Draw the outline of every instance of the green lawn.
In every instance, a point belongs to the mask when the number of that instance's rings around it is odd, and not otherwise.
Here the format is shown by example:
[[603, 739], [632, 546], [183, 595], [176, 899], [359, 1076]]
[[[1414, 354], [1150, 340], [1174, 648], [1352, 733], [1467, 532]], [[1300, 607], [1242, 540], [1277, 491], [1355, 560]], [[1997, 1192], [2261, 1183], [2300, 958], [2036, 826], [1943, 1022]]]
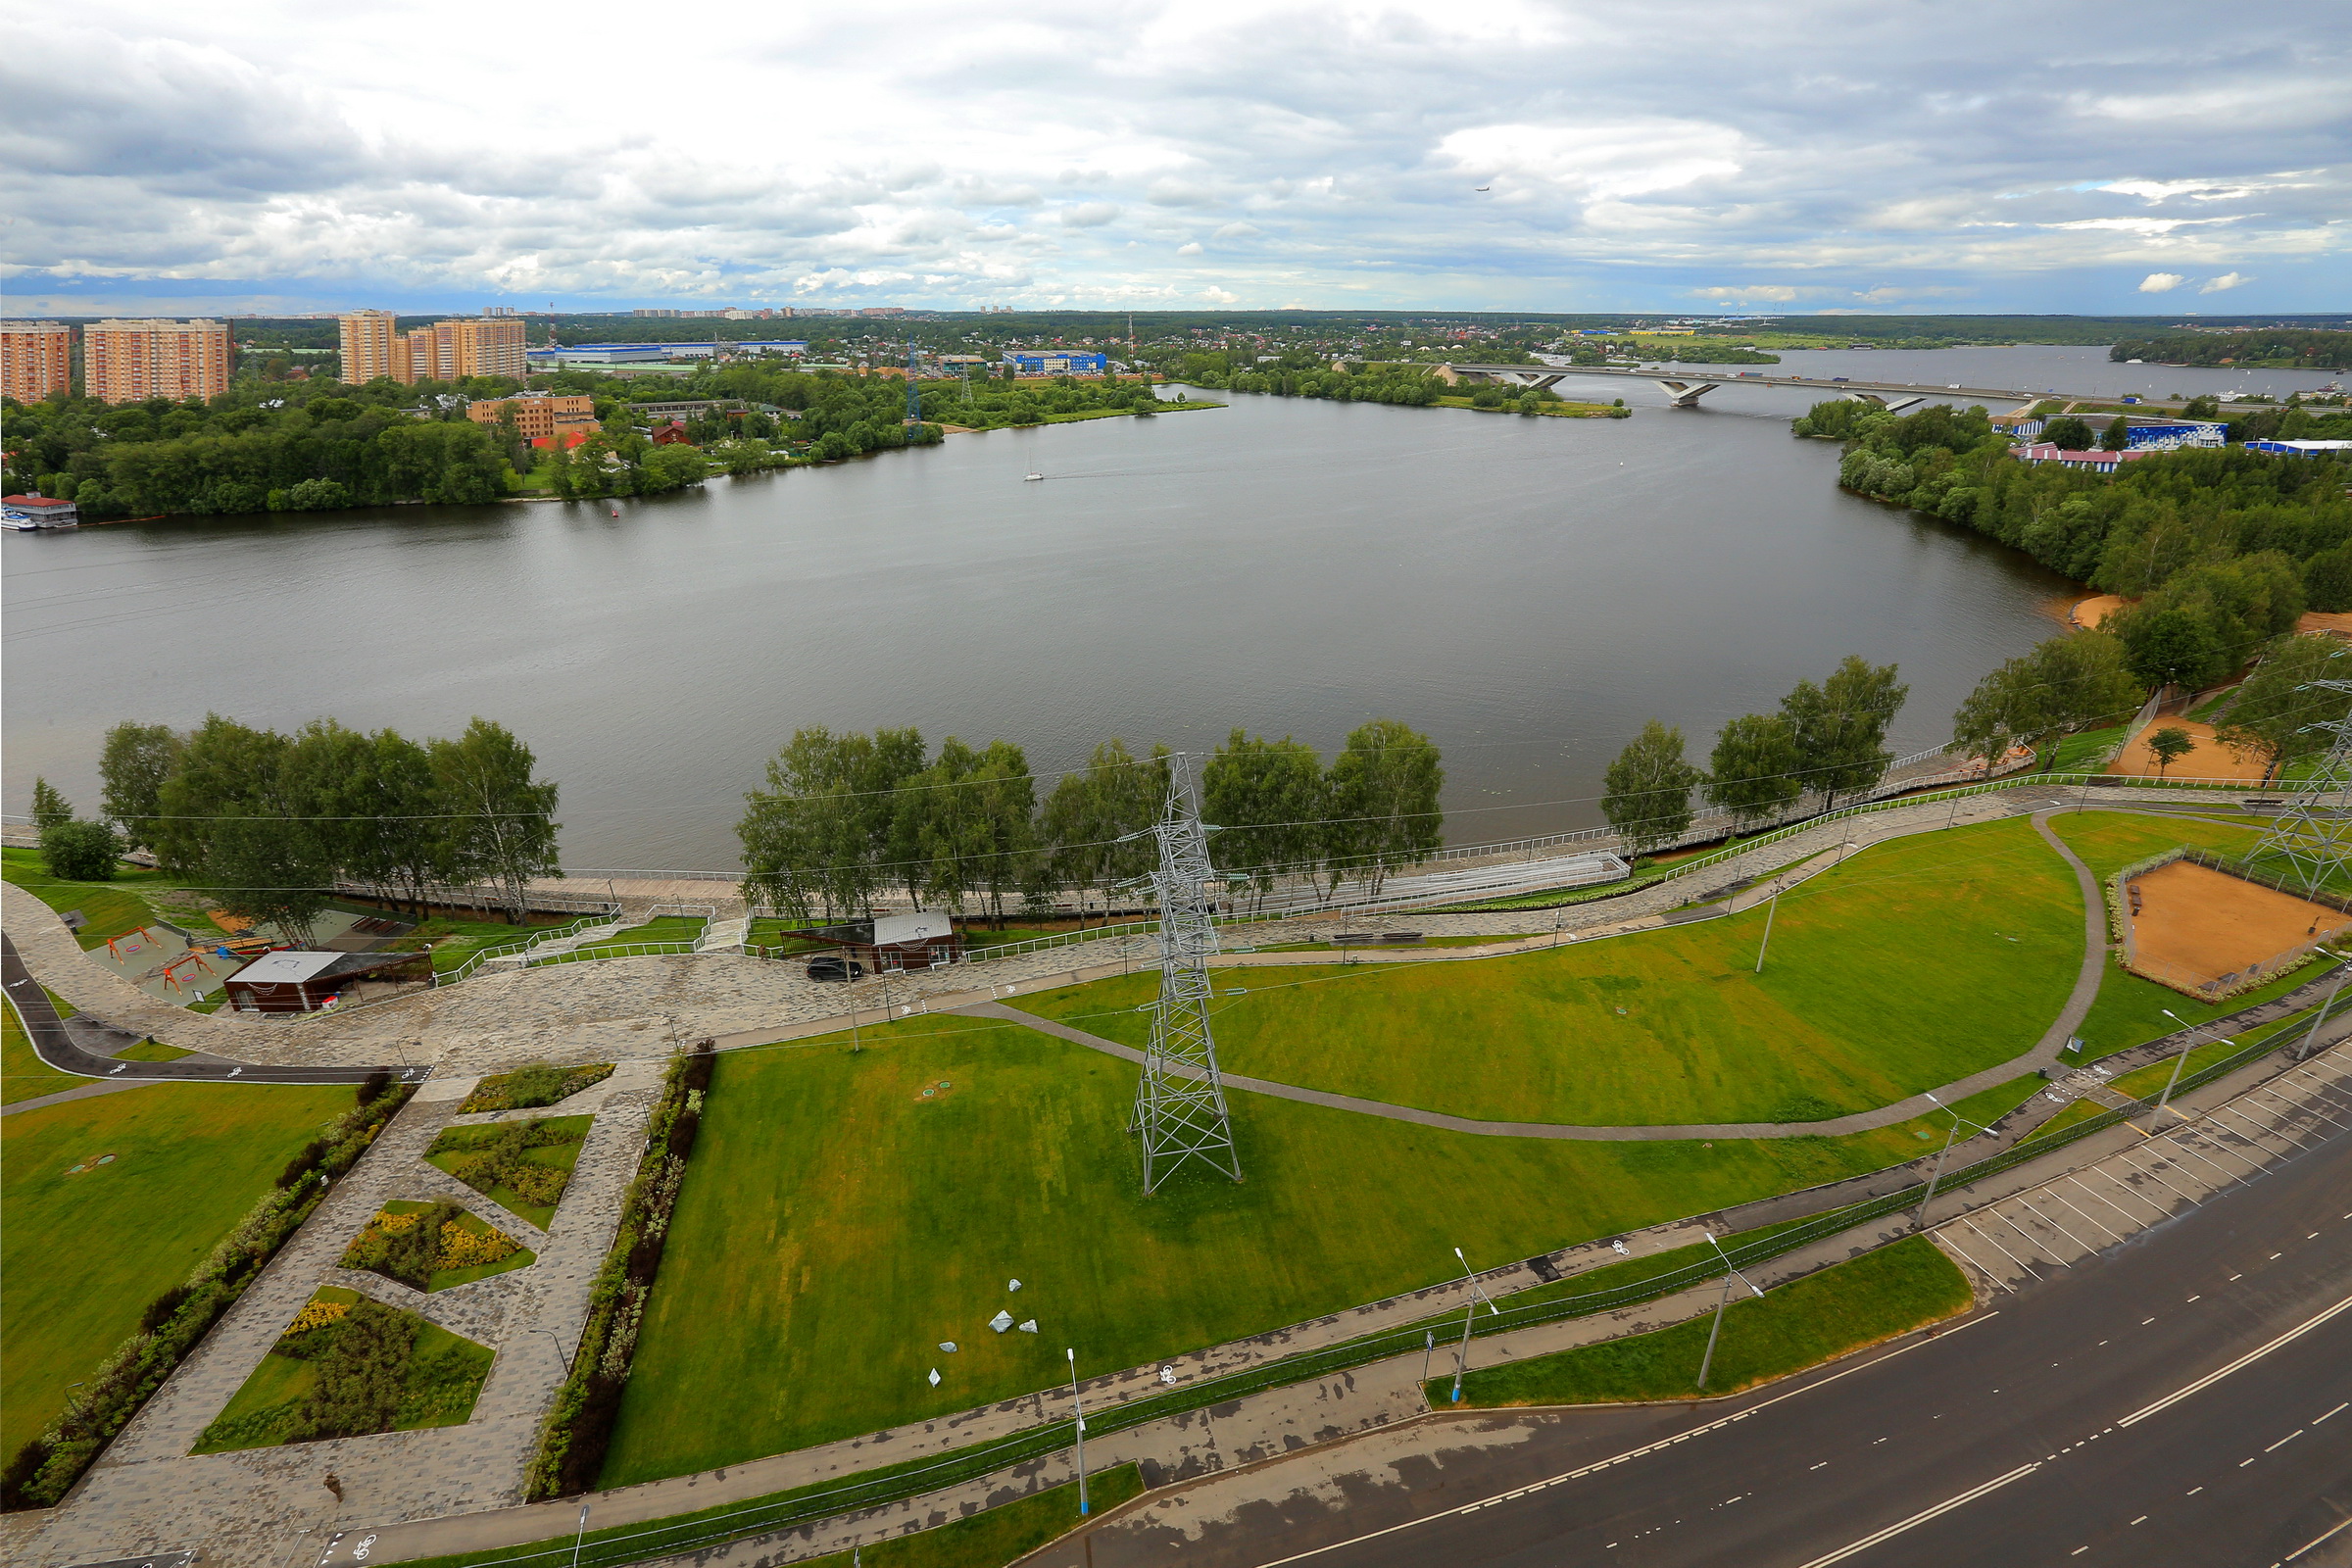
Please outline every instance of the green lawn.
[[[1592, 1125], [1816, 1120], [1885, 1104], [2027, 1052], [2062, 1006], [2082, 962], [2082, 901], [2073, 875], [2021, 819], [1895, 841], [1857, 855], [1782, 899], [1763, 974], [1753, 970], [1765, 910], [1550, 951], [1462, 963], [1217, 971], [1219, 1060], [1234, 1072], [1471, 1117]], [[1135, 1046], [1145, 1043], [1156, 976], [1142, 973], [1022, 999], [1021, 1007]]]
[[[2250, 993], [2216, 1004], [2204, 1003], [2124, 969], [2119, 956], [2109, 956], [2097, 1000], [2078, 1032], [2085, 1048], [2070, 1061], [2088, 1062], [2172, 1032], [2180, 1026], [2162, 1010], [2168, 1008], [2188, 1024], [2200, 1024], [2308, 984], [2313, 971], [2298, 971]], [[2080, 856], [2102, 884], [2125, 867], [2181, 844], [2192, 845], [2225, 855], [2242, 855], [2259, 838], [2259, 829], [2230, 822], [2191, 817], [2174, 818], [2096, 810], [2054, 815], [2051, 828]]]
[[0, 877], [21, 887], [60, 912], [78, 908], [88, 919], [75, 935], [84, 950], [102, 946], [107, 940], [136, 931], [162, 917], [144, 894], [150, 891], [176, 891], [178, 883], [164, 873], [125, 863], [120, 863], [116, 879], [106, 883], [64, 882], [50, 875], [38, 850], [10, 848], [0, 851]]
[[[1971, 1287], [1956, 1265], [1924, 1237], [1912, 1237], [1768, 1292], [1763, 1298], [1737, 1298], [1726, 1312], [1705, 1394], [1726, 1395], [1823, 1362], [1965, 1310], [1972, 1301]], [[1701, 1397], [1695, 1383], [1713, 1321], [1710, 1313], [1667, 1329], [1472, 1372], [1463, 1381], [1462, 1404], [1479, 1406], [1544, 1405]], [[1433, 1407], [1448, 1407], [1451, 1379], [1434, 1378], [1426, 1388]]]
[[660, 916], [639, 925], [622, 929], [595, 943], [582, 946], [576, 951], [585, 956], [607, 956], [630, 945], [661, 943], [691, 943], [699, 939], [708, 928], [708, 922], [699, 917]]
[[[0, 1347], [0, 1448], [12, 1454], [61, 1409], [65, 1393], [134, 1330], [148, 1301], [180, 1282], [247, 1211], [300, 1146], [353, 1102], [350, 1087], [189, 1084], [159, 1085], [18, 1112], [0, 1122], [0, 1311], [9, 1329]], [[68, 1176], [71, 1166], [110, 1152], [115, 1161]]]
[[54, 1069], [37, 1056], [13, 1005], [0, 1009], [0, 1104], [19, 1102], [89, 1084], [93, 1080]]
[[[1072, 1345], [1090, 1370], [1134, 1365], [1425, 1286], [1455, 1272], [1455, 1245], [1481, 1266], [1885, 1165], [1929, 1150], [1942, 1126], [1930, 1120], [1848, 1139], [1620, 1143], [1478, 1138], [1241, 1093], [1233, 1098], [1244, 1183], [1187, 1174], [1142, 1199], [1133, 1140], [1123, 1131], [1136, 1080], [1128, 1064], [1014, 1026], [943, 1015], [864, 1031], [861, 1054], [843, 1036], [722, 1054], [647, 1314], [605, 1486], [706, 1468], [934, 1416], [1054, 1386]], [[1040, 1335], [991, 1333], [986, 1320], [1001, 1307], [1041, 1323]]]

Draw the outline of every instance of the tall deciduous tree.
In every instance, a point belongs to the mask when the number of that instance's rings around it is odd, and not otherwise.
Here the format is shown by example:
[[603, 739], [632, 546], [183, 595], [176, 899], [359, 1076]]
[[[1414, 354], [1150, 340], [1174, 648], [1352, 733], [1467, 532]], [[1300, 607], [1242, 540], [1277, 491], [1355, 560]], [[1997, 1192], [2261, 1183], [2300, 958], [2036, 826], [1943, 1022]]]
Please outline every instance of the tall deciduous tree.
[[1703, 776], [1685, 760], [1685, 741], [1680, 729], [1652, 719], [1610, 764], [1604, 776], [1603, 811], [1626, 845], [1629, 861], [1675, 841], [1688, 832], [1691, 821], [1690, 792]]
[[167, 725], [123, 722], [108, 731], [101, 756], [102, 808], [131, 846], [154, 848], [163, 788], [176, 765], [185, 741]]
[[2123, 720], [2137, 707], [2146, 694], [2131, 671], [2122, 642], [2103, 631], [2078, 631], [2055, 637], [1984, 675], [1954, 714], [1954, 745], [1966, 755], [1984, 759], [1989, 768], [2019, 745], [2040, 750], [2072, 730]]
[[1821, 687], [1804, 680], [1782, 702], [1782, 712], [1791, 725], [1796, 744], [1800, 773], [1806, 786], [1824, 797], [1825, 809], [1834, 808], [1838, 796], [1868, 789], [1880, 780], [1893, 757], [1884, 747], [1886, 731], [1906, 699], [1909, 689], [1897, 680], [1897, 665], [1875, 666], [1850, 654]]
[[819, 909], [827, 919], [868, 908], [882, 873], [874, 827], [888, 815], [877, 809], [877, 799], [886, 805], [897, 778], [881, 779], [874, 738], [859, 734], [835, 735], [823, 726], [801, 729], [767, 765], [768, 790], [749, 792], [747, 810], [737, 828], [750, 873], [743, 884], [746, 898], [764, 901], [783, 912], [805, 918]]
[[1439, 802], [1445, 775], [1439, 751], [1428, 737], [1394, 719], [1376, 719], [1352, 731], [1329, 769], [1326, 798], [1333, 851], [1330, 859], [1335, 886], [1342, 871], [1369, 882], [1373, 897], [1393, 871], [1425, 861], [1443, 843], [1443, 812]]
[[1047, 798], [1040, 818], [1041, 840], [1050, 847], [1052, 878], [1058, 886], [1106, 891], [1115, 884], [1146, 874], [1153, 863], [1154, 844], [1149, 837], [1138, 837], [1156, 819], [1165, 791], [1166, 748], [1156, 748], [1149, 762], [1135, 759], [1120, 739], [1098, 745], [1086, 767], [1063, 775]]
[[536, 760], [531, 751], [502, 726], [477, 716], [458, 740], [435, 740], [428, 750], [435, 776], [455, 830], [451, 836], [452, 860], [464, 874], [490, 879], [500, 886], [510, 920], [518, 924], [526, 917], [528, 883], [535, 878], [563, 875], [557, 854], [559, 785], [532, 777]]
[[1736, 831], [1744, 832], [1784, 810], [1801, 796], [1805, 787], [1796, 772], [1799, 764], [1794, 729], [1784, 714], [1749, 714], [1728, 721], [1719, 733], [1704, 790], [1709, 803], [1732, 813]]
[[1236, 728], [1204, 764], [1202, 782], [1204, 819], [1219, 829], [1208, 841], [1213, 863], [1251, 881], [1261, 904], [1264, 892], [1277, 874], [1312, 874], [1319, 862], [1328, 793], [1324, 767], [1314, 749], [1288, 736], [1276, 742]]
[[2324, 680], [2352, 680], [2352, 650], [2328, 635], [2288, 635], [2272, 642], [2259, 665], [2242, 684], [2216, 732], [2217, 738], [2237, 755], [2259, 759], [2266, 764], [2265, 782], [2275, 779], [2286, 764], [2328, 749], [2329, 734], [2310, 726], [2341, 720], [2352, 709], [2352, 694], [2310, 685]]

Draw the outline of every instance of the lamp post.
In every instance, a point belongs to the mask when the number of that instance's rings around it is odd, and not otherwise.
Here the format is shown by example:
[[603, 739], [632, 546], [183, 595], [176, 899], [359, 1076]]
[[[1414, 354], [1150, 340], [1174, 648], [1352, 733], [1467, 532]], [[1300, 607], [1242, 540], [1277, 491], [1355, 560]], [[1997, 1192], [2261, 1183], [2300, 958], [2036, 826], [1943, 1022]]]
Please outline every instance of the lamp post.
[[[2318, 1032], [2348, 979], [2352, 977], [2352, 966], [2340, 970], [2335, 982], [2315, 1018], [2311, 1029], [2303, 1042], [2290, 1053], [2290, 1059], [2299, 1062], [2309, 1055], [2315, 1045]], [[2345, 956], [2327, 949], [2314, 949], [2324, 956], [2342, 963]]]
[[[2193, 1038], [2185, 1041], [2165, 1089], [2154, 1109], [2152, 1120], [2159, 1118], [2166, 1107], [2184, 1067], [2186, 1057], [2195, 1043]], [[2203, 1026], [2189, 1024], [2168, 1008], [2159, 1008], [2165, 1015], [2182, 1026], [2184, 1033], [2204, 1033], [2220, 1045], [2232, 1046], [2235, 1042], [2215, 1034]]]
[[1087, 1489], [1087, 1476], [1084, 1458], [1083, 1442], [1085, 1427], [1078, 1378], [1075, 1370], [1074, 1348], [1064, 1349], [1070, 1368], [1075, 1423], [1076, 1463], [1079, 1492], [1080, 1516], [1085, 1517], [1090, 1512]]
[[[1932, 1092], [1924, 1092], [1926, 1097], [1953, 1117], [1953, 1124], [1933, 1167], [1930, 1181], [1921, 1203], [1915, 1213], [1915, 1230], [1924, 1227], [1926, 1212], [1935, 1195], [1942, 1167], [1963, 1122], [1956, 1108], [1944, 1105]], [[1988, 1133], [1990, 1129], [1975, 1123], [1966, 1123]]]
[[1755, 1298], [1761, 1298], [1764, 1293], [1735, 1267], [1710, 1230], [1703, 1233], [1717, 1251], [1727, 1270], [1722, 1294], [1703, 1356], [1696, 1387], [1703, 1393], [1711, 1370], [1711, 1363], [1731, 1292], [1731, 1283], [1735, 1277], [1747, 1286]]
[[1498, 1309], [1484, 1295], [1460, 1249], [1456, 1247], [1454, 1250], [1463, 1267], [1466, 1281], [1470, 1287], [1471, 1297], [1465, 1310], [1465, 1322], [1460, 1346], [1457, 1351], [1457, 1367], [1449, 1401], [1459, 1403], [1466, 1363], [1467, 1345], [1474, 1320], [1476, 1305], [1483, 1303], [1489, 1306], [1490, 1314], [1499, 1316]]
[[575, 1548], [572, 1561], [572, 1568], [578, 1568], [581, 1549], [590, 1512], [590, 1505], [584, 1501], [580, 1510], [577, 1533], [575, 1535]]
[[1760, 974], [1763, 967], [1775, 917], [1777, 916], [1777, 903], [1782, 889], [1776, 886], [1768, 906], [1767, 922], [1760, 942], [1759, 951], [1755, 966], [1755, 972]]

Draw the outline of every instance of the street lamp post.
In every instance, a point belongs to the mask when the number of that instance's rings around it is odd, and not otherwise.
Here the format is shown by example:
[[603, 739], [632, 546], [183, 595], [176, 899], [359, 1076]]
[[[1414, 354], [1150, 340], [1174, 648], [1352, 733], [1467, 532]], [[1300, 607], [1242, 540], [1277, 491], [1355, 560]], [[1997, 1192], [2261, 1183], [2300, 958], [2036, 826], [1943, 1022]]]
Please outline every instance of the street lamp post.
[[[2314, 1019], [2311, 1029], [2304, 1040], [2290, 1054], [2290, 1059], [2299, 1062], [2309, 1055], [2315, 1045], [2318, 1032], [2348, 979], [2352, 979], [2352, 966], [2340, 970], [2334, 984]], [[2325, 956], [2344, 963], [2344, 956], [2325, 949], [2316, 949]]]
[[[1915, 1213], [1915, 1230], [1924, 1227], [1926, 1212], [1935, 1196], [1944, 1162], [1960, 1129], [1964, 1123], [1956, 1108], [1944, 1105], [1932, 1092], [1924, 1092], [1927, 1098], [1953, 1116], [1953, 1124], [1933, 1167], [1930, 1181], [1921, 1203]], [[1975, 1123], [1965, 1123], [1984, 1132], [1991, 1130]]]
[[575, 1536], [575, 1548], [572, 1561], [572, 1568], [578, 1568], [580, 1554], [590, 1511], [590, 1505], [584, 1501], [580, 1510], [577, 1532]]
[[1075, 1421], [1076, 1465], [1079, 1491], [1079, 1504], [1081, 1516], [1086, 1517], [1090, 1511], [1087, 1488], [1087, 1475], [1084, 1457], [1083, 1441], [1085, 1426], [1078, 1378], [1075, 1370], [1074, 1348], [1065, 1349], [1070, 1368]]
[[1466, 1306], [1464, 1327], [1460, 1346], [1457, 1352], [1457, 1367], [1449, 1401], [1459, 1403], [1466, 1363], [1467, 1346], [1474, 1320], [1476, 1305], [1483, 1303], [1489, 1306], [1490, 1314], [1499, 1316], [1498, 1309], [1484, 1295], [1460, 1249], [1456, 1247], [1454, 1250], [1464, 1270], [1465, 1278], [1470, 1288], [1470, 1299]]
[[1761, 1298], [1764, 1293], [1736, 1268], [1709, 1230], [1703, 1233], [1721, 1257], [1727, 1270], [1723, 1291], [1710, 1332], [1698, 1377], [1697, 1388], [1704, 1392], [1711, 1369], [1711, 1363], [1731, 1292], [1732, 1281], [1735, 1277], [1749, 1288], [1754, 1297]]
[[1763, 967], [1770, 937], [1777, 912], [1777, 905], [1781, 890], [1777, 885], [1768, 906], [1767, 922], [1760, 943], [1755, 968], [1755, 972], [1760, 974]]
[[[2180, 1079], [2188, 1054], [2196, 1042], [2192, 1038], [2185, 1041], [2165, 1089], [2154, 1109], [2152, 1121], [2161, 1117]], [[2165, 1015], [2181, 1025], [2184, 1034], [2204, 1033], [2216, 1042], [2225, 1046], [2234, 1046], [2234, 1042], [2199, 1025], [2191, 1025], [2168, 1008], [2159, 1008]]]

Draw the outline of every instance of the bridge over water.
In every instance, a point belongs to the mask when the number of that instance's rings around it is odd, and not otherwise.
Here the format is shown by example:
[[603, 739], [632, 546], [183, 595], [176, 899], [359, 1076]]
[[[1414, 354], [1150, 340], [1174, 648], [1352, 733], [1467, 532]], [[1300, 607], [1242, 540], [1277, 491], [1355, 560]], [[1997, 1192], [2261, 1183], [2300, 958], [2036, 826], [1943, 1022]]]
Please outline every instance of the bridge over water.
[[[1974, 402], [2007, 402], [2025, 406], [2045, 398], [2114, 402], [2097, 394], [1976, 387], [1960, 384], [1935, 384], [1849, 377], [1824, 377], [1755, 372], [1719, 373], [1614, 367], [1565, 367], [1553, 365], [1485, 365], [1453, 363], [1435, 367], [1438, 376], [1452, 383], [1518, 385], [1547, 389], [1569, 376], [1628, 378], [1648, 381], [1666, 391], [1676, 407], [1696, 407], [1700, 398], [1725, 386], [1788, 387], [1821, 391], [1875, 404], [1897, 413], [1933, 398], [1953, 398]], [[2152, 412], [2179, 409], [2176, 402], [2147, 400], [2141, 404]]]

